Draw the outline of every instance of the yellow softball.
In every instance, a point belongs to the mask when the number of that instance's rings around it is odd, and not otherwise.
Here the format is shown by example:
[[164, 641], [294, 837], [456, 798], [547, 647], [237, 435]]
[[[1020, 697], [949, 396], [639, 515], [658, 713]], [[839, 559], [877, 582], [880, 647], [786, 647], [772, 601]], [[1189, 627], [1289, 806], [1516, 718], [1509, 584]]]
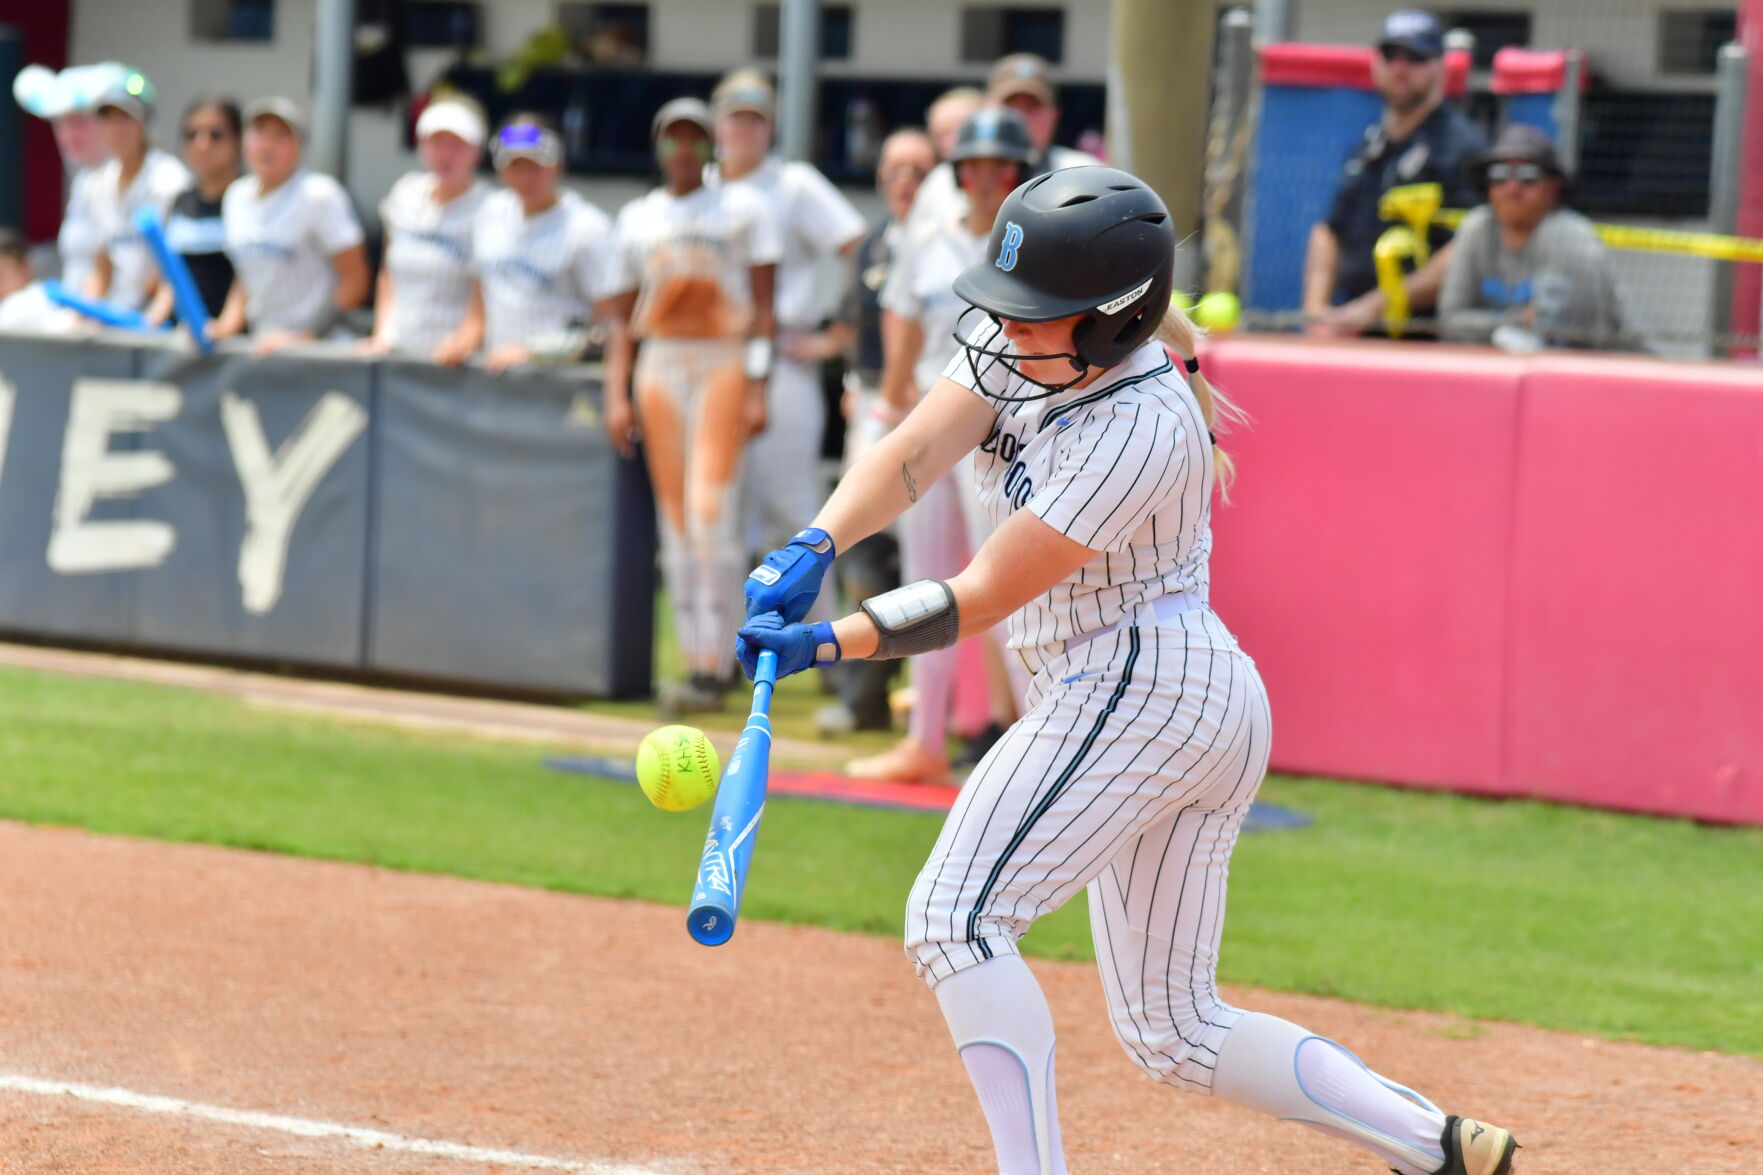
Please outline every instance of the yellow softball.
[[639, 785], [645, 794], [657, 807], [670, 811], [685, 811], [699, 806], [716, 791], [720, 768], [717, 751], [702, 730], [682, 725], [670, 725], [653, 731], [644, 737], [637, 750], [636, 767]]

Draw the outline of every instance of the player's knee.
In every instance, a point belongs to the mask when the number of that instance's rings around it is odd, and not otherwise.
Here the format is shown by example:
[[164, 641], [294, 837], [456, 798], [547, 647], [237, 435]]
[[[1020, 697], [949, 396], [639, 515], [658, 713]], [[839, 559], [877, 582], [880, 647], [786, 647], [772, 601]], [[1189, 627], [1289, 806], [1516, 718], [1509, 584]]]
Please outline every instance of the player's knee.
[[1221, 1001], [1195, 998], [1153, 1012], [1139, 1006], [1114, 1012], [1111, 1023], [1121, 1046], [1135, 1065], [1156, 1080], [1180, 1088], [1199, 1091], [1209, 1088], [1212, 1063], [1236, 1013]]

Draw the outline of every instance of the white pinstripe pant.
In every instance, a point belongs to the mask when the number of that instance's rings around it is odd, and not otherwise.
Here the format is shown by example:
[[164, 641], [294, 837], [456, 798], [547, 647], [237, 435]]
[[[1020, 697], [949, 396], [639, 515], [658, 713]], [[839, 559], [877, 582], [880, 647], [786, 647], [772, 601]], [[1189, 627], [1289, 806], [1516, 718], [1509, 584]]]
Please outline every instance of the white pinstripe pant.
[[1017, 941], [1033, 922], [1088, 888], [1098, 962], [1114, 1027], [1129, 1055], [1152, 1076], [1172, 1084], [1209, 1089], [1216, 1052], [1241, 1013], [1219, 1001], [1215, 979], [1230, 853], [1266, 769], [1272, 728], [1265, 692], [1253, 665], [1211, 613], [1195, 613], [1180, 626], [1120, 629], [1051, 659], [1032, 681], [1029, 712], [994, 746], [964, 786], [908, 901], [906, 950], [930, 984], [994, 956], [1017, 953]]

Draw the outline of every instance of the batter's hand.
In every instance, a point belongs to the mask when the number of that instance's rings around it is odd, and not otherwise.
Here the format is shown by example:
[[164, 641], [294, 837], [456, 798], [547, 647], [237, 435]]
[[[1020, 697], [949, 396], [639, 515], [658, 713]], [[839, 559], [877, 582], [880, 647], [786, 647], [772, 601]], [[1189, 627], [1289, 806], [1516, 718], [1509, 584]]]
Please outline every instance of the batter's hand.
[[736, 642], [736, 657], [750, 680], [755, 676], [757, 653], [767, 648], [778, 654], [777, 676], [781, 678], [815, 667], [824, 667], [838, 663], [843, 653], [829, 621], [814, 624], [786, 623], [777, 612], [769, 612], [749, 619], [739, 631]]
[[795, 623], [804, 617], [816, 598], [825, 572], [836, 556], [835, 544], [824, 530], [808, 528], [795, 535], [789, 544], [768, 553], [747, 577], [744, 587], [748, 620], [769, 612], [778, 612], [786, 623]]

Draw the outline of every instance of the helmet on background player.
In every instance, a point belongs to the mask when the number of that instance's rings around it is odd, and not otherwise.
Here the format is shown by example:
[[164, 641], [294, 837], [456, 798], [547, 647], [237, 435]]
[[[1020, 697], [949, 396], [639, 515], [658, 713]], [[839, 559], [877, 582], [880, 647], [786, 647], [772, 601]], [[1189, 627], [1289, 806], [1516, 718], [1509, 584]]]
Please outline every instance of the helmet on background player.
[[[1063, 391], [1082, 378], [1089, 367], [1113, 367], [1154, 335], [1170, 302], [1176, 238], [1166, 205], [1142, 180], [1115, 168], [1082, 165], [1044, 174], [1022, 184], [1006, 199], [995, 220], [984, 258], [960, 274], [953, 291], [974, 309], [992, 318], [1034, 323], [1081, 315], [1072, 332], [1072, 351], [1028, 356], [1002, 346], [989, 350], [984, 344], [1002, 340], [1001, 328], [972, 339], [971, 311], [964, 313], [956, 333], [978, 381], [980, 356], [1047, 391], [1034, 397], [993, 397], [1002, 400], [1037, 399]], [[1028, 377], [1017, 365], [1021, 359], [1068, 359], [1074, 376], [1060, 385]]]
[[984, 158], [1012, 161], [1025, 166], [1034, 160], [1036, 155], [1027, 124], [1020, 114], [1006, 107], [990, 107], [977, 111], [961, 123], [955, 143], [948, 157], [950, 164], [957, 164], [963, 160]]

